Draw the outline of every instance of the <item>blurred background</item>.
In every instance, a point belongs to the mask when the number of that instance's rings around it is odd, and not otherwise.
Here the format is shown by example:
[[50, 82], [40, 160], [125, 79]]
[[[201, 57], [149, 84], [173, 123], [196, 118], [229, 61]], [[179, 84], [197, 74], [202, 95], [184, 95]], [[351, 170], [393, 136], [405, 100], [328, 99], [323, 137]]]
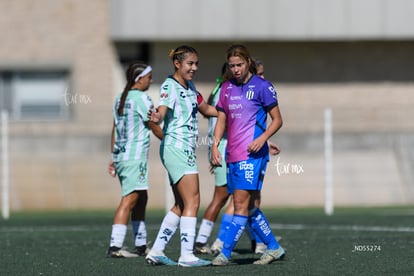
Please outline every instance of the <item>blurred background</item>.
[[[159, 86], [174, 69], [167, 53], [181, 44], [188, 44], [198, 49], [200, 61], [195, 83], [206, 99], [224, 62], [227, 47], [234, 43], [246, 44], [253, 56], [264, 62], [265, 78], [275, 84], [285, 125], [271, 140], [279, 145], [282, 151], [280, 155], [272, 157], [269, 163], [262, 198], [262, 207], [323, 206], [325, 201], [325, 179], [324, 110], [332, 109], [333, 149], [332, 167], [333, 201], [335, 206], [369, 206], [414, 205], [414, 46], [414, 0], [214, 0], [204, 1], [182, 0], [87, 0], [0, 0], [0, 109], [8, 113], [8, 131], [1, 136], [9, 138], [7, 148], [1, 147], [2, 157], [2, 180], [8, 173], [9, 187], [7, 192], [11, 211], [30, 210], [88, 209], [115, 208], [120, 200], [120, 183], [107, 174], [107, 165], [110, 159], [110, 135], [112, 124], [112, 104], [125, 85], [124, 68], [133, 60], [141, 60], [153, 66], [153, 82], [149, 94], [157, 106]], [[158, 155], [159, 142], [153, 136], [150, 154], [150, 173], [149, 208], [163, 208], [170, 192], [165, 183], [166, 174]], [[214, 181], [208, 170], [207, 147], [207, 120], [200, 115], [200, 137], [197, 155], [200, 174], [201, 204], [205, 208], [213, 195]]]

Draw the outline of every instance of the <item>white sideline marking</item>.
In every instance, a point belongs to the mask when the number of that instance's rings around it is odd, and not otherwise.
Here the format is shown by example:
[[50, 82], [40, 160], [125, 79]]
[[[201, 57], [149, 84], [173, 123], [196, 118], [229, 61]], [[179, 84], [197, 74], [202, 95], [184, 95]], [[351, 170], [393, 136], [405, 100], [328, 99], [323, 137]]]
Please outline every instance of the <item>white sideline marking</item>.
[[[288, 230], [319, 230], [342, 231], [354, 231], [377, 232], [403, 232], [414, 233], [414, 227], [398, 227], [376, 226], [350, 225], [315, 225], [293, 224], [270, 224], [271, 228], [275, 230], [285, 229]], [[106, 228], [101, 226], [95, 225], [97, 226], [63, 226], [47, 227], [43, 226], [39, 227], [0, 227], [0, 233], [21, 232], [25, 233], [32, 232], [75, 232], [98, 231], [110, 231], [110, 224]], [[158, 230], [160, 225], [147, 225], [147, 230]]]

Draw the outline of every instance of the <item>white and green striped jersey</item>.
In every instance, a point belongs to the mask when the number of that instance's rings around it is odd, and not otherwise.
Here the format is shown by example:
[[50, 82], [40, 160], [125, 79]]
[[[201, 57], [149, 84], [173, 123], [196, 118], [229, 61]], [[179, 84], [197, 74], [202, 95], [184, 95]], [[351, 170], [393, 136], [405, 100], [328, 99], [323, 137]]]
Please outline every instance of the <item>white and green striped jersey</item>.
[[163, 135], [164, 134], [162, 143], [165, 145], [171, 145], [177, 148], [187, 150], [195, 150], [197, 138], [198, 138], [198, 119], [197, 115], [198, 111], [198, 96], [199, 94], [192, 82], [189, 82], [187, 88], [184, 87], [170, 75], [161, 86], [160, 93], [160, 98], [159, 105], [168, 107], [167, 113], [164, 119]]
[[119, 116], [117, 112], [120, 102], [121, 94], [117, 98], [113, 110], [115, 129], [115, 140], [113, 156], [113, 162], [132, 160], [147, 160], [150, 141], [150, 131], [146, 123], [148, 120], [148, 111], [154, 107], [151, 98], [145, 93], [135, 89], [133, 89], [128, 92], [123, 111], [123, 115]]

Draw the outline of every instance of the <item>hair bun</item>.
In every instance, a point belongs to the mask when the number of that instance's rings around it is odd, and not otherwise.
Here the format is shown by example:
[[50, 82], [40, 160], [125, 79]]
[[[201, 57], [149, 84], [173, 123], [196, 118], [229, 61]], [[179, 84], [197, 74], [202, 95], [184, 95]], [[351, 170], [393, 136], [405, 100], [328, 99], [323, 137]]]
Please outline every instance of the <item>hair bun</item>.
[[173, 59], [173, 58], [175, 54], [175, 50], [173, 49], [171, 49], [169, 53], [169, 58]]

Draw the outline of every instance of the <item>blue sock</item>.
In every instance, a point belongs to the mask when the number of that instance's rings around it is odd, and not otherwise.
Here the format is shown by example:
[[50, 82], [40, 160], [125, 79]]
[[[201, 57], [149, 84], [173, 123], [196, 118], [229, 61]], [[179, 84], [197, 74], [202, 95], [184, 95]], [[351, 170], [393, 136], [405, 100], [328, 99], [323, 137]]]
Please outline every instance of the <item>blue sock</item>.
[[235, 215], [233, 215], [232, 223], [230, 225], [228, 231], [227, 231], [223, 241], [223, 247], [222, 252], [229, 260], [231, 256], [231, 253], [242, 235], [246, 224], [247, 224], [248, 218], [247, 216]]
[[263, 242], [267, 245], [267, 248], [272, 250], [274, 249], [278, 249], [280, 246], [274, 236], [270, 226], [266, 218], [260, 209], [256, 208], [251, 211], [251, 215], [249, 217], [249, 221], [250, 225]]
[[221, 223], [220, 226], [217, 237], [219, 239], [222, 241], [224, 240], [225, 233], [227, 232], [228, 228], [232, 221], [233, 215], [228, 214], [224, 213], [222, 217]]
[[253, 240], [257, 242], [255, 243], [264, 243], [259, 236], [253, 229], [251, 225], [250, 226], [251, 221], [250, 220], [246, 226], [246, 230], [245, 228], [247, 234], [248, 234], [250, 240]]

